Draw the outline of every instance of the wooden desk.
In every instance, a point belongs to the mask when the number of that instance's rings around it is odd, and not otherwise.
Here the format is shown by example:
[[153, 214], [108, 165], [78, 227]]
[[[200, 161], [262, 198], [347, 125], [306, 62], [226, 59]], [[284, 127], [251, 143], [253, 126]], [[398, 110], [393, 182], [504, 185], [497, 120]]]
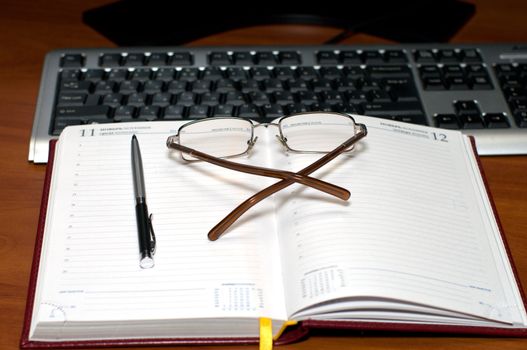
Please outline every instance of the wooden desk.
[[[81, 11], [113, 0], [56, 0], [3, 0], [0, 15], [0, 116], [2, 120], [0, 127], [0, 182], [2, 197], [0, 204], [0, 221], [3, 225], [0, 234], [0, 349], [17, 349], [25, 307], [27, 286], [39, 211], [40, 199], [45, 167], [27, 162], [28, 146], [44, 54], [49, 50], [62, 47], [91, 47], [114, 46], [111, 42], [81, 23]], [[483, 158], [484, 169], [523, 284], [527, 286], [527, 156]], [[385, 336], [330, 334], [326, 333], [316, 335], [303, 342], [282, 347], [280, 349], [355, 349], [372, 348], [383, 349], [432, 348], [443, 349], [475, 348], [527, 349], [527, 339], [469, 338], [461, 337]], [[476, 1], [478, 7], [476, 16], [453, 38], [452, 42], [489, 42], [498, 41], [519, 42], [527, 40], [527, 26], [525, 22], [527, 3], [513, 0]], [[196, 41], [192, 45], [263, 44], [319, 44], [339, 33], [336, 29], [290, 25], [260, 27], [233, 31]], [[373, 43], [386, 41], [366, 35], [355, 35], [344, 43]], [[239, 349], [253, 349], [257, 347], [235, 347]]]

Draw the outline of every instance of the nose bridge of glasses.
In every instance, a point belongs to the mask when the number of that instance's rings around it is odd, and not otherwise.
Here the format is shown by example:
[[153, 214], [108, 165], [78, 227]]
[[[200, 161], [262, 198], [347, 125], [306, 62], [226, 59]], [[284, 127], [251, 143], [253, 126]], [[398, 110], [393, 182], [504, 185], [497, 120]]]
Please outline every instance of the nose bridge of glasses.
[[[273, 126], [278, 128], [280, 133], [275, 135], [275, 136], [283, 146], [287, 148], [286, 140], [282, 134], [280, 130], [280, 125], [279, 123], [269, 122], [262, 122], [264, 123], [253, 124], [254, 129], [255, 128], [263, 126], [267, 129], [269, 126]], [[255, 137], [249, 144], [251, 148], [255, 143], [258, 138], [259, 137]]]
[[260, 127], [262, 126], [266, 128], [270, 126], [280, 127], [278, 123], [268, 122], [262, 122], [264, 123], [253, 124], [254, 128]]

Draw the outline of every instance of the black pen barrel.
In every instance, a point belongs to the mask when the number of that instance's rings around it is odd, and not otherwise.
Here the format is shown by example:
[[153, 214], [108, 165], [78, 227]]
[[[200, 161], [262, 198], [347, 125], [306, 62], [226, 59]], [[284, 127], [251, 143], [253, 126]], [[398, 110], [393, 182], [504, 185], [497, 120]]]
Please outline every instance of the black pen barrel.
[[139, 246], [140, 258], [140, 263], [147, 263], [144, 259], [148, 259], [148, 261], [153, 261], [152, 256], [152, 243], [150, 235], [150, 231], [148, 215], [148, 209], [146, 203], [143, 201], [137, 203], [135, 208], [137, 221]]

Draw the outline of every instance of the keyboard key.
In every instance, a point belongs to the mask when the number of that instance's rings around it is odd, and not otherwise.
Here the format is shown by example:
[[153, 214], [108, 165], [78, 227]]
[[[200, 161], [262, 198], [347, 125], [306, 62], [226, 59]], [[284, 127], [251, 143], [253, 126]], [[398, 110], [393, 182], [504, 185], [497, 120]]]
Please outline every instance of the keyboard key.
[[146, 101], [147, 95], [143, 93], [133, 93], [129, 95], [127, 101], [127, 105], [138, 107], [141, 107], [145, 105], [146, 103]]
[[72, 118], [56, 118], [54, 121], [52, 135], [56, 136], [60, 135], [60, 134], [65, 127], [75, 125], [82, 125], [83, 123], [84, 122], [80, 119]]
[[156, 80], [160, 80], [165, 82], [169, 82], [173, 80], [174, 79], [176, 70], [172, 68], [160, 68], [154, 73], [154, 77]]
[[476, 49], [465, 49], [460, 51], [460, 58], [465, 62], [480, 62], [482, 61], [481, 57], [479, 53]]
[[500, 113], [485, 113], [484, 118], [485, 122], [488, 128], [509, 128], [510, 126], [507, 118], [504, 114]]
[[202, 75], [202, 79], [212, 81], [217, 81], [223, 78], [224, 78], [223, 73], [224, 72], [217, 67], [207, 67], [203, 70]]
[[182, 106], [190, 107], [194, 105], [196, 101], [196, 94], [187, 91], [180, 93], [177, 97], [177, 104], [184, 105]]
[[119, 122], [131, 121], [134, 116], [135, 111], [135, 107], [131, 106], [120, 106], [115, 109], [114, 115], [113, 117], [114, 121]]
[[338, 67], [321, 67], [319, 71], [319, 75], [323, 78], [327, 79], [332, 80], [338, 79], [342, 77], [342, 70], [337, 68]]
[[382, 80], [382, 84], [391, 97], [395, 101], [414, 101], [418, 100], [418, 95], [414, 84], [413, 79], [407, 78], [387, 78]]
[[246, 102], [244, 95], [238, 91], [229, 91], [225, 96], [225, 103], [234, 106], [240, 106], [245, 104]]
[[135, 93], [139, 91], [140, 83], [139, 81], [131, 80], [125, 80], [127, 81], [123, 81], [119, 84], [118, 91], [119, 93], [126, 94], [130, 94]]
[[94, 106], [99, 104], [101, 95], [100, 97], [100, 95], [89, 94], [91, 95], [87, 95], [87, 97], [84, 103], [85, 106]]
[[193, 60], [193, 58], [191, 54], [187, 52], [174, 52], [173, 55], [169, 56], [169, 64], [175, 66], [188, 66], [192, 64]]
[[77, 106], [82, 106], [84, 103], [86, 99], [87, 94], [77, 93], [60, 93], [57, 105], [60, 107]]
[[136, 69], [131, 72], [131, 79], [136, 80], [142, 82], [144, 82], [150, 79], [152, 71], [150, 69], [140, 68], [138, 69]]
[[66, 92], [86, 93], [90, 92], [91, 86], [92, 88], [92, 83], [88, 81], [64, 81], [66, 82], [61, 82], [59, 89], [61, 93]]
[[277, 62], [277, 57], [271, 52], [257, 52], [256, 55], [256, 64], [262, 65], [266, 65], [271, 66], [276, 64]]
[[143, 87], [143, 91], [148, 94], [154, 94], [162, 91], [164, 86], [164, 85], [163, 81], [157, 80], [149, 80], [144, 83]]
[[454, 103], [454, 107], [457, 115], [467, 115], [480, 116], [480, 110], [476, 102], [469, 100], [461, 100], [459, 101], [455, 101]]
[[152, 121], [156, 120], [158, 117], [160, 108], [157, 106], [144, 106], [139, 108], [139, 113], [138, 111], [137, 119], [141, 120]]
[[438, 127], [449, 129], [459, 129], [460, 125], [458, 118], [455, 114], [438, 114], [435, 118], [437, 128]]
[[229, 79], [225, 79], [218, 81], [216, 85], [216, 92], [221, 93], [227, 93], [232, 92], [237, 90], [235, 82]]
[[60, 74], [60, 80], [61, 82], [70, 81], [78, 81], [81, 74], [81, 72], [80, 70], [68, 69], [63, 71]]
[[309, 105], [320, 102], [319, 101], [318, 97], [314, 92], [310, 91], [301, 91], [297, 93], [298, 101], [306, 105]]
[[338, 55], [334, 52], [330, 51], [321, 51], [316, 54], [317, 62], [319, 64], [337, 64], [339, 63], [339, 59]]
[[198, 79], [199, 71], [198, 69], [194, 68], [183, 68], [182, 70], [177, 72], [177, 79], [181, 81], [185, 81], [190, 82], [194, 81]]
[[493, 88], [492, 84], [489, 78], [485, 76], [477, 76], [470, 78], [470, 83], [473, 89], [476, 90], [489, 90]]
[[485, 128], [485, 126], [484, 121], [480, 115], [466, 114], [468, 115], [461, 115], [460, 117], [461, 123], [464, 129], [480, 129]]
[[184, 118], [185, 107], [181, 105], [171, 105], [167, 107], [166, 107], [164, 111], [163, 119], [170, 120], [180, 120]]
[[431, 78], [440, 78], [441, 76], [441, 72], [438, 66], [434, 65], [424, 65], [419, 68], [420, 75], [422, 79]]
[[131, 53], [126, 56], [123, 57], [123, 60], [122, 65], [128, 67], [143, 66], [144, 64], [145, 59], [145, 55], [143, 54]]
[[[270, 103], [270, 102], [269, 98], [267, 94], [263, 92], [252, 92], [248, 94], [248, 95], [251, 102], [256, 105], [259, 106]], [[232, 102], [230, 101], [229, 101], [230, 103]]]
[[83, 66], [84, 64], [84, 56], [81, 54], [65, 54], [61, 59], [60, 66], [66, 68], [79, 68]]
[[239, 82], [239, 89], [244, 93], [248, 93], [254, 91], [260, 91], [261, 89], [260, 84], [257, 80], [251, 79], [247, 80], [243, 80]]
[[384, 61], [391, 63], [405, 63], [407, 62], [407, 58], [405, 54], [402, 50], [386, 50], [384, 54]]
[[414, 52], [414, 58], [416, 62], [421, 63], [430, 63], [435, 62], [435, 56], [432, 50], [418, 50]]
[[188, 83], [185, 81], [171, 81], [168, 86], [166, 91], [172, 94], [179, 94], [183, 92], [187, 91], [187, 89]]
[[164, 53], [153, 53], [147, 57], [147, 65], [150, 66], [158, 67], [159, 66], [163, 66], [167, 65], [168, 59], [168, 54]]
[[209, 63], [212, 65], [228, 65], [232, 64], [231, 56], [226, 52], [212, 52], [209, 56]]
[[165, 107], [169, 105], [173, 96], [169, 93], [157, 93], [152, 96], [151, 103], [151, 105], [161, 107]]
[[374, 65], [367, 68], [367, 72], [371, 78], [380, 78], [378, 79], [387, 78], [407, 78], [411, 77], [411, 72], [407, 66], [402, 66], [398, 65], [394, 66], [390, 66], [386, 65], [382, 66]]
[[518, 111], [514, 113], [515, 119], [518, 127], [523, 128], [527, 128], [527, 111]]
[[401, 102], [397, 103], [391, 102], [386, 102], [382, 103], [362, 103], [362, 109], [365, 115], [376, 116], [380, 115], [401, 116], [422, 115], [422, 111], [421, 104], [417, 102]]
[[94, 94], [105, 95], [114, 92], [115, 84], [114, 82], [110, 81], [99, 81], [95, 86], [94, 90]]
[[236, 65], [250, 65], [254, 64], [253, 57], [250, 53], [251, 52], [235, 52], [233, 55], [233, 60]]
[[126, 80], [128, 76], [128, 70], [124, 69], [113, 69], [108, 73], [107, 80], [108, 80], [116, 82], [120, 82]]
[[271, 70], [268, 69], [263, 67], [256, 67], [250, 69], [250, 74], [252, 78], [258, 81], [266, 80], [267, 79], [272, 78], [272, 74]]
[[201, 103], [202, 105], [213, 106], [219, 105], [221, 96], [219, 93], [215, 92], [207, 92], [201, 95]]
[[362, 60], [360, 56], [357, 51], [342, 51], [339, 56], [340, 57], [340, 61], [345, 64], [361, 64]]
[[270, 119], [275, 119], [280, 117], [284, 115], [284, 112], [283, 107], [277, 104], [267, 104], [262, 106], [262, 110], [265, 117], [265, 118]]
[[277, 79], [267, 79], [262, 81], [263, 90], [268, 93], [270, 93], [278, 91], [283, 91], [283, 85], [281, 80]]
[[311, 67], [299, 67], [296, 71], [299, 77], [300, 78], [306, 81], [311, 81], [309, 80], [315, 79], [319, 77], [318, 72], [315, 68]]
[[110, 107], [100, 105], [102, 106], [92, 106], [70, 107], [61, 107], [57, 108], [56, 115], [57, 118], [76, 118], [85, 122], [94, 121], [98, 121], [107, 119], [110, 111]]
[[260, 118], [261, 115], [258, 109], [258, 107], [253, 104], [249, 104], [247, 105], [243, 105], [239, 107], [237, 116], [240, 117], [244, 118], [253, 119]]
[[122, 55], [120, 54], [103, 54], [100, 58], [99, 64], [103, 67], [116, 67], [121, 65]]
[[288, 91], [277, 91], [273, 93], [273, 98], [277, 104], [282, 105], [287, 105], [292, 104], [295, 102], [294, 97], [292, 93]]
[[219, 105], [215, 107], [213, 116], [218, 117], [229, 117], [233, 116], [234, 108], [234, 106], [229, 104], [224, 104], [226, 105]]
[[190, 89], [192, 92], [200, 94], [201, 93], [210, 92], [212, 86], [212, 82], [208, 80], [197, 80], [193, 82], [192, 83]]
[[120, 106], [123, 99], [123, 96], [120, 94], [116, 93], [112, 93], [112, 94], [105, 95], [103, 98], [102, 104], [105, 105], [109, 106], [114, 108]]
[[459, 59], [454, 49], [443, 49], [438, 51], [436, 56], [439, 62], [447, 63], [452, 62], [457, 62], [460, 60]]
[[207, 118], [208, 116], [209, 111], [209, 107], [205, 105], [194, 105], [189, 108], [188, 118], [194, 119], [198, 119]]
[[301, 59], [300, 55], [296, 52], [290, 51], [284, 51], [279, 53], [278, 57], [279, 59], [279, 63], [286, 65], [294, 65], [301, 64]]
[[465, 90], [469, 89], [469, 83], [466, 78], [462, 77], [450, 77], [448, 78], [447, 79], [447, 84], [451, 90]]
[[102, 69], [90, 69], [86, 71], [84, 75], [84, 80], [89, 81], [96, 82], [104, 79], [105, 75], [105, 71]]
[[247, 79], [247, 71], [241, 68], [229, 68], [226, 70], [227, 76], [227, 78], [231, 79], [233, 81], [238, 81], [242, 80]]
[[439, 78], [426, 78], [423, 80], [424, 88], [427, 90], [446, 90], [447, 86], [445, 82], [444, 82], [442, 78], [438, 77]]
[[382, 54], [378, 51], [367, 50], [362, 52], [362, 58], [365, 64], [379, 64], [384, 62], [384, 58]]

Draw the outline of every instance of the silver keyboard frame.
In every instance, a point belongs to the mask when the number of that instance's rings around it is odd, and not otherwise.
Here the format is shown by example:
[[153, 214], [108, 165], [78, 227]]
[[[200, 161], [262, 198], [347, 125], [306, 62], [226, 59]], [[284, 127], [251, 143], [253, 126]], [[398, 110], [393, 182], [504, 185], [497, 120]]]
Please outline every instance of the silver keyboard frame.
[[[433, 119], [436, 114], [454, 113], [453, 100], [476, 100], [482, 113], [505, 113], [510, 122], [510, 129], [473, 129], [461, 130], [465, 133], [475, 136], [477, 148], [480, 155], [512, 155], [527, 154], [527, 129], [518, 127], [506, 102], [493, 68], [493, 64], [512, 63], [527, 63], [527, 44], [511, 44], [408, 44], [301, 46], [262, 46], [240, 47], [147, 47], [121, 48], [77, 48], [56, 50], [48, 53], [45, 58], [29, 148], [28, 160], [37, 163], [46, 163], [48, 159], [49, 140], [58, 137], [50, 135], [52, 115], [56, 97], [57, 83], [61, 57], [66, 54], [83, 54], [85, 58], [84, 68], [99, 68], [99, 58], [103, 53], [190, 52], [193, 56], [193, 65], [183, 67], [208, 67], [207, 56], [210, 52], [225, 51], [297, 51], [302, 56], [302, 66], [317, 66], [315, 54], [319, 51], [374, 50], [401, 50], [405, 51], [416, 85], [429, 125], [435, 125]], [[482, 57], [482, 63], [486, 66], [494, 86], [494, 90], [460, 90], [430, 91], [424, 90], [419, 78], [418, 66], [413, 57], [413, 51], [419, 49], [477, 49]]]

